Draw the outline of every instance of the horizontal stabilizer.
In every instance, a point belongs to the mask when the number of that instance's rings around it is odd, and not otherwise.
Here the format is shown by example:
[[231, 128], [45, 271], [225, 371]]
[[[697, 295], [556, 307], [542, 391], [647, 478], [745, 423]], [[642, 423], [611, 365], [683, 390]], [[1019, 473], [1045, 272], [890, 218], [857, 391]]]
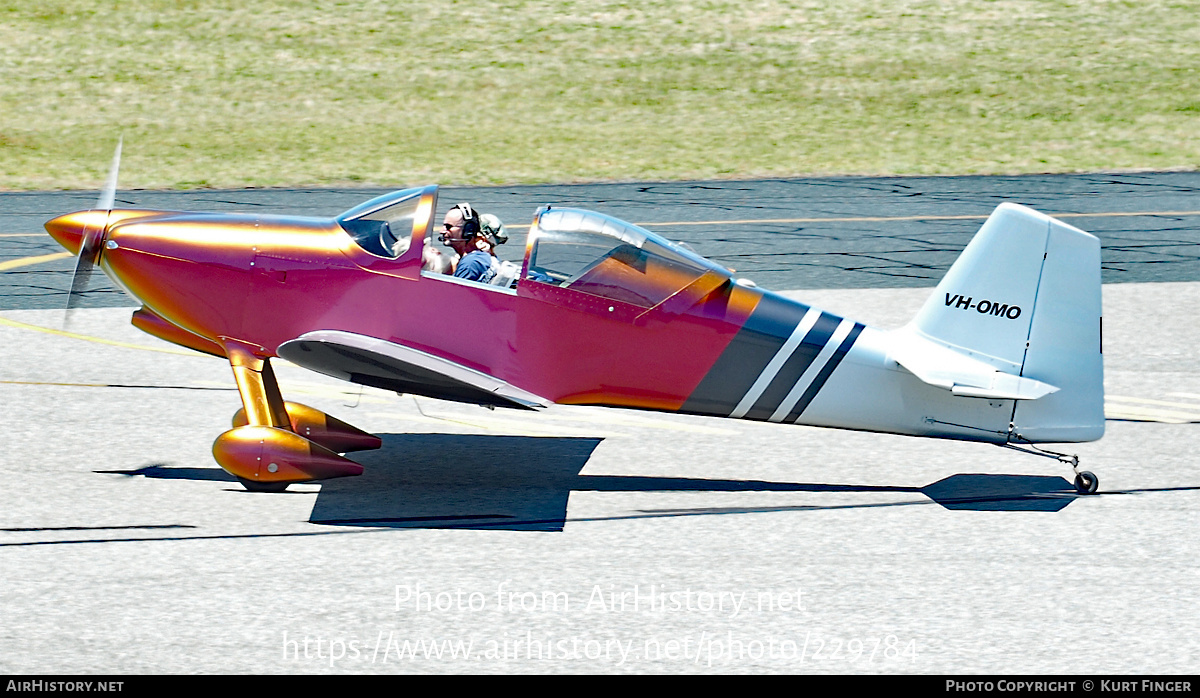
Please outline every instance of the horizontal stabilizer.
[[915, 336], [903, 329], [894, 333], [897, 341], [890, 355], [893, 360], [925, 383], [950, 391], [955, 395], [965, 397], [1020, 400], [1035, 400], [1060, 389], [1055, 386], [1036, 380], [998, 371], [993, 366], [940, 345]]
[[548, 401], [490, 375], [429, 353], [377, 338], [337, 330], [322, 330], [307, 333], [280, 346], [277, 352], [279, 356], [292, 363], [311, 370], [355, 383], [403, 393], [413, 394], [460, 402], [531, 410], [550, 406]]

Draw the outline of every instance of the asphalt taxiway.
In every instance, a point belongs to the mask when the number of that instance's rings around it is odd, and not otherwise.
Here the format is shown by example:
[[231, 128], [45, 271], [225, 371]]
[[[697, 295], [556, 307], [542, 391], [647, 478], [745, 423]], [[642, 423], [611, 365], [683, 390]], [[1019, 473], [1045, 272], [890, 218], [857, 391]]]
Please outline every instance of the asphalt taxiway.
[[[1193, 673], [1200, 658], [1196, 555], [1200, 486], [1193, 456], [1200, 413], [1200, 334], [1190, 311], [1200, 302], [1200, 276], [1188, 278], [1199, 237], [1185, 201], [1098, 202], [1091, 212], [1176, 211], [1172, 259], [1136, 265], [1134, 247], [1115, 253], [1105, 236], [1108, 273], [1160, 273], [1159, 282], [1109, 283], [1104, 290], [1108, 433], [1098, 442], [1070, 446], [1100, 478], [1100, 495], [1076, 497], [1063, 465], [992, 446], [644, 412], [558, 406], [533, 416], [361, 389], [283, 364], [278, 370], [284, 394], [383, 436], [382, 450], [358, 455], [366, 474], [269, 495], [245, 492], [213, 463], [209, 447], [239, 405], [227, 363], [159, 342], [129, 326], [129, 302], [100, 294], [62, 330], [62, 311], [10, 298], [0, 316], [0, 414], [9, 431], [0, 466], [7, 496], [0, 510], [0, 670], [7, 672], [854, 672]], [[793, 293], [815, 305], [885, 328], [906, 323], [931, 291], [910, 280], [883, 288], [814, 288]], [[887, 258], [894, 268], [938, 268], [941, 251], [914, 265], [906, 251]], [[910, 214], [884, 206], [886, 215], [977, 215], [949, 204]], [[729, 218], [833, 217], [839, 211], [805, 211]], [[41, 292], [27, 283], [28, 297], [61, 296], [61, 271]], [[945, 219], [938, 226], [976, 228], [982, 219]], [[8, 261], [55, 252], [31, 245]], [[961, 180], [945, 178], [941, 195], [948, 199]], [[1095, 219], [1133, 228], [1134, 216]], [[914, 237], [910, 249], [950, 245]], [[1127, 254], [1127, 271], [1114, 271], [1113, 254]], [[505, 192], [462, 192], [474, 202]], [[607, 212], [635, 221], [647, 219], [616, 207]], [[883, 244], [866, 234], [846, 244]], [[829, 227], [888, 226], [880, 220]], [[29, 273], [56, 260], [19, 266]]]

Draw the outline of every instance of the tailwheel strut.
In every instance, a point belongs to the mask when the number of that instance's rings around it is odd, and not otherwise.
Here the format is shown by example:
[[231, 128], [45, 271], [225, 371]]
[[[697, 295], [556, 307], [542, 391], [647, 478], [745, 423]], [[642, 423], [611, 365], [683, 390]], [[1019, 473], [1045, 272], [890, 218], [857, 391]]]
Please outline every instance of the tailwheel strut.
[[[1001, 446], [1033, 455], [1051, 458], [1071, 467], [1075, 475], [1073, 484], [1077, 492], [1082, 495], [1088, 495], [1095, 494], [1098, 490], [1098, 477], [1091, 471], [1079, 471], [1079, 455], [1061, 453], [1037, 447], [1033, 442], [1018, 433], [1014, 424], [1010, 423], [1008, 436], [1009, 440]], [[1015, 439], [1020, 445], [1012, 443]]]

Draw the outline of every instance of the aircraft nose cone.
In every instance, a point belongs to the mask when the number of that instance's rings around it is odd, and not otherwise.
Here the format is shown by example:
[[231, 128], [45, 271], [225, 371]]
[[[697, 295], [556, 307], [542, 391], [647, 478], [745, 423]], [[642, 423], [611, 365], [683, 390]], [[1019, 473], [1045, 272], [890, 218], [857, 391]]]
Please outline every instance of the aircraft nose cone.
[[45, 223], [44, 226], [48, 233], [62, 246], [73, 254], [78, 255], [85, 233], [94, 233], [103, 229], [107, 215], [107, 211], [81, 211], [57, 217]]

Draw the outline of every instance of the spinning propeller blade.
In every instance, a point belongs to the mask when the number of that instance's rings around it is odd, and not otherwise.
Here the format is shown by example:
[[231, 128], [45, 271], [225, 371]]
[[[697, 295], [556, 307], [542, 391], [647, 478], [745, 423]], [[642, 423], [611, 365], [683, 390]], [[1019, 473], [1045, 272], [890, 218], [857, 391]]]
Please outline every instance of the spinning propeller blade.
[[118, 144], [115, 151], [106, 182], [105, 186], [98, 201], [96, 208], [111, 211], [114, 202], [123, 141], [123, 136], [119, 137]]
[[64, 327], [69, 323], [71, 315], [70, 311], [78, 305], [80, 296], [87, 289], [93, 268], [98, 261], [108, 224], [108, 216], [113, 208], [123, 141], [123, 137], [118, 141], [106, 182], [94, 210], [106, 210], [105, 223], [98, 229], [90, 231], [85, 229], [81, 238], [78, 257], [67, 302]]

